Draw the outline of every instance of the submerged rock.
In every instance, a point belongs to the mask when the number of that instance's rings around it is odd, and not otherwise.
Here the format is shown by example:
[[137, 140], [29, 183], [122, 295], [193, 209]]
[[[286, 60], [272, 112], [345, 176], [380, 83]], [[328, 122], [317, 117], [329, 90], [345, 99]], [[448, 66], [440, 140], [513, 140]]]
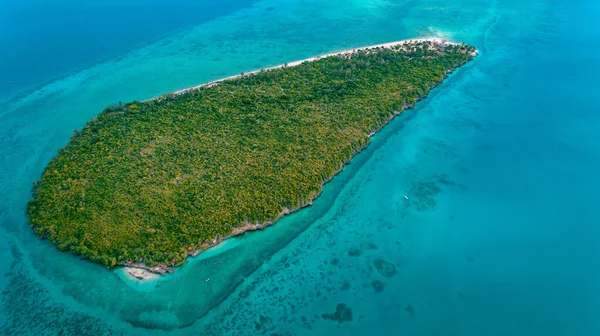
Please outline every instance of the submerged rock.
[[384, 290], [385, 286], [386, 285], [382, 282], [377, 280], [374, 280], [371, 284], [376, 293], [377, 292], [382, 292]]
[[355, 247], [353, 248], [352, 248], [348, 251], [348, 255], [354, 257], [360, 256], [361, 254], [361, 250]]
[[375, 267], [380, 274], [385, 277], [390, 277], [394, 276], [397, 272], [397, 270], [396, 265], [388, 262], [382, 259], [378, 258], [379, 259], [375, 259], [373, 263]]
[[336, 321], [340, 323], [347, 321], [352, 321], [353, 319], [351, 308], [347, 307], [345, 303], [338, 303], [335, 312], [332, 314], [321, 314], [322, 318], [330, 320]]
[[435, 182], [431, 181], [422, 181], [417, 183], [416, 183], [411, 187], [410, 194], [412, 195], [411, 199], [411, 203], [415, 206], [417, 210], [422, 211], [426, 211], [434, 209], [436, 205], [436, 197], [442, 190]]

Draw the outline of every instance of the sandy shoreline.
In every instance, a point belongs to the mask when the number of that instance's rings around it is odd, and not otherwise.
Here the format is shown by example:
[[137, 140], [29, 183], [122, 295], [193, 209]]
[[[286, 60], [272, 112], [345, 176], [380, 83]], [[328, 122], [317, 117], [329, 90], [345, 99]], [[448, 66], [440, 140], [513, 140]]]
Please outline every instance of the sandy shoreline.
[[[344, 50], [316, 56], [300, 60], [290, 62], [270, 67], [244, 72], [244, 76], [258, 73], [262, 71], [266, 71], [286, 67], [291, 67], [299, 65], [303, 63], [317, 60], [325, 57], [351, 54], [357, 51], [376, 48], [389, 48], [409, 43], [416, 43], [428, 41], [438, 44], [454, 45], [458, 43], [448, 41], [442, 38], [428, 37], [420, 38], [408, 39], [385, 43], [348, 49]], [[164, 94], [160, 96], [148, 99], [143, 101], [149, 101], [161, 98], [167, 95], [177, 95], [203, 87], [215, 85], [227, 80], [235, 79], [241, 77], [242, 75], [238, 74], [193, 86]]]

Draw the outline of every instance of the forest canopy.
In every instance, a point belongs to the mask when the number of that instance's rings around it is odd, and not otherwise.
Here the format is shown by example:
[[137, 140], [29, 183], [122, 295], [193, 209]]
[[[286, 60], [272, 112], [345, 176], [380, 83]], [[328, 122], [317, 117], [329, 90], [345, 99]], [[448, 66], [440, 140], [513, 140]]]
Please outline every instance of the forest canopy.
[[30, 224], [37, 234], [52, 241], [62, 250], [67, 250], [109, 267], [116, 264], [139, 263], [149, 266], [181, 264], [192, 251], [204, 249], [249, 223], [256, 224], [277, 220], [285, 209], [294, 210], [306, 205], [320, 193], [323, 184], [340, 170], [347, 161], [369, 143], [370, 135], [388, 122], [394, 115], [411, 106], [445, 78], [448, 73], [470, 60], [476, 51], [471, 46], [421, 42], [399, 47], [364, 50], [345, 55], [332, 56], [294, 66], [264, 71], [177, 94], [169, 94], [150, 101], [121, 104], [106, 109], [73, 135], [69, 143], [47, 166], [40, 180], [33, 186], [33, 199], [27, 207]]

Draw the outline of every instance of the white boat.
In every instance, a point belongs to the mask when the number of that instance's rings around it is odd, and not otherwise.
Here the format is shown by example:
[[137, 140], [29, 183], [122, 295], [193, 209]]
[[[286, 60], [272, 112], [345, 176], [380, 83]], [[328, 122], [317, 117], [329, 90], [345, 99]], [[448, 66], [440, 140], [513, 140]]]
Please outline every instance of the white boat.
[[204, 281], [206, 282], [210, 281], [210, 278], [208, 278]]

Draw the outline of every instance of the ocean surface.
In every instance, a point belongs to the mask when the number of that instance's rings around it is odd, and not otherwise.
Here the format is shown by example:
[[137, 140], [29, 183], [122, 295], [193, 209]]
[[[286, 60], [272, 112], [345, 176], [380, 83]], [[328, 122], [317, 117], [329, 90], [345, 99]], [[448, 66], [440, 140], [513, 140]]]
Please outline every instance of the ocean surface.
[[[0, 335], [163, 335], [499, 335], [600, 335], [600, 175], [600, 3], [596, 0], [331, 0], [83, 1], [43, 0], [0, 3]], [[472, 44], [481, 52], [475, 60], [453, 74], [416, 107], [397, 118], [373, 138], [371, 145], [326, 186], [313, 206], [288, 216], [265, 230], [233, 238], [187, 262], [174, 273], [147, 284], [128, 279], [121, 269], [111, 270], [56, 250], [53, 245], [34, 236], [23, 212], [33, 183], [75, 130], [110, 104], [147, 98], [230, 75], [344, 49], [431, 35]]]

